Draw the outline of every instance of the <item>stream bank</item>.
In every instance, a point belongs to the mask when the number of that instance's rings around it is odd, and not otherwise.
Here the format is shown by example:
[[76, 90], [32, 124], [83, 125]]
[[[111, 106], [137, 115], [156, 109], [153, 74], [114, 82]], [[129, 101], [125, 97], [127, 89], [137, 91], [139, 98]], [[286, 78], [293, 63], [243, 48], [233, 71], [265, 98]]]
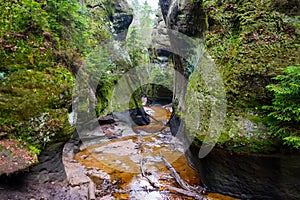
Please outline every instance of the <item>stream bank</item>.
[[300, 152], [292, 154], [252, 154], [233, 152], [216, 148], [211, 151], [209, 155], [201, 159], [198, 158], [199, 147], [191, 146], [190, 160], [194, 160], [197, 164], [195, 165], [202, 175], [201, 180], [210, 190], [243, 199], [258, 199], [267, 200], [280, 199], [293, 200], [300, 199], [300, 181]]
[[[200, 147], [193, 143], [189, 147], [185, 154], [191, 166], [198, 171], [201, 175], [202, 184], [210, 191], [216, 192], [238, 198], [250, 200], [271, 200], [275, 199], [290, 200], [295, 200], [300, 198], [299, 184], [300, 176], [300, 155], [298, 150], [293, 153], [278, 153], [268, 154], [248, 153], [235, 151], [231, 151], [218, 147], [214, 147], [206, 157], [200, 159], [199, 156]], [[184, 122], [176, 115], [171, 121], [171, 131], [173, 135], [181, 135], [180, 140], [184, 142], [190, 140], [185, 136], [188, 134], [177, 134], [181, 132], [186, 133], [185, 127], [181, 125]]]

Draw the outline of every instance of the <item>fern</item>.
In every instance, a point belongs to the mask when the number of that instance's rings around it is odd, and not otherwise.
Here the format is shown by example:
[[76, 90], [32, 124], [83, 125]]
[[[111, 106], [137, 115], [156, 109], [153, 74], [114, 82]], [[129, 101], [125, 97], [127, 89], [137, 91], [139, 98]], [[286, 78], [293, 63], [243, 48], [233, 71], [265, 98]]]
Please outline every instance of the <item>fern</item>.
[[268, 111], [269, 123], [271, 130], [271, 134], [275, 136], [280, 137], [284, 142], [284, 144], [297, 148], [300, 148], [300, 65], [295, 65], [297, 66], [292, 66], [282, 69], [283, 74], [277, 76], [273, 78], [276, 83], [268, 85], [267, 88], [269, 91], [273, 92], [274, 96], [272, 100], [272, 105], [262, 107]]

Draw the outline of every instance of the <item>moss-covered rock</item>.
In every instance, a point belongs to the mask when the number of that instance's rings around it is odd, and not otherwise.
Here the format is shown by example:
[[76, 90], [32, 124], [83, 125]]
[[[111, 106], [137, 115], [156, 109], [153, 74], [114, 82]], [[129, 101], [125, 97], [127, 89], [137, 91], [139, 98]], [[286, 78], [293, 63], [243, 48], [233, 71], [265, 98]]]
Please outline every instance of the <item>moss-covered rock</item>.
[[206, 44], [207, 49], [219, 67], [223, 75], [227, 91], [227, 98], [232, 106], [251, 110], [257, 108], [259, 109], [262, 105], [270, 101], [270, 94], [265, 87], [271, 82], [270, 78], [279, 73], [278, 68], [294, 65], [299, 61], [299, 26], [297, 28], [298, 18], [289, 17], [281, 13], [274, 11], [274, 6], [271, 1], [251, 1], [243, 2], [227, 1], [220, 3], [217, 1], [205, 1], [204, 6], [208, 14], [208, 21], [210, 28], [206, 36], [207, 41]]
[[87, 6], [92, 1], [86, 1], [84, 5], [77, 1], [67, 0], [57, 1], [53, 0], [45, 1], [24, 0], [20, 1], [9, 1], [1, 3], [0, 8], [0, 31], [0, 56], [1, 60], [0, 69], [0, 131], [1, 139], [12, 139], [18, 142], [35, 154], [39, 154], [44, 148], [52, 143], [61, 142], [71, 137], [75, 127], [71, 127], [68, 121], [68, 113], [71, 108], [75, 75], [84, 62], [84, 57], [89, 54], [96, 45], [110, 36], [108, 26], [109, 14], [107, 9], [99, 8], [91, 8]]
[[66, 136], [70, 137], [72, 131], [68, 133], [64, 131], [70, 128], [68, 121], [68, 109], [71, 105], [73, 81], [73, 75], [67, 70], [61, 67], [49, 67], [42, 71], [27, 69], [17, 70], [19, 71], [7, 75], [6, 80], [1, 81], [0, 89], [1, 131], [11, 133], [9, 137], [17, 137], [40, 149], [46, 145], [50, 141], [56, 140], [61, 137], [60, 133]]
[[[210, 1], [203, 1], [203, 6], [206, 11], [209, 30], [206, 34], [206, 50], [212, 58], [216, 65], [216, 68], [222, 79], [225, 87], [227, 103], [227, 113], [224, 117], [225, 120], [217, 146], [230, 150], [265, 153], [275, 151], [281, 148], [282, 142], [268, 135], [269, 129], [266, 125], [265, 112], [262, 107], [271, 103], [272, 95], [265, 86], [273, 82], [272, 77], [281, 73], [279, 68], [284, 68], [288, 66], [299, 64], [299, 33], [299, 16], [295, 15], [287, 15], [276, 7], [278, 3], [270, 1], [224, 1], [212, 0]], [[211, 90], [208, 88], [210, 83], [214, 83], [214, 80], [204, 79], [203, 72], [197, 70], [191, 75], [186, 99], [188, 112], [187, 127], [191, 136], [196, 137], [195, 143], [201, 142], [208, 133], [211, 125], [210, 121], [213, 114], [212, 109], [213, 103], [212, 98], [218, 97], [211, 94]]]

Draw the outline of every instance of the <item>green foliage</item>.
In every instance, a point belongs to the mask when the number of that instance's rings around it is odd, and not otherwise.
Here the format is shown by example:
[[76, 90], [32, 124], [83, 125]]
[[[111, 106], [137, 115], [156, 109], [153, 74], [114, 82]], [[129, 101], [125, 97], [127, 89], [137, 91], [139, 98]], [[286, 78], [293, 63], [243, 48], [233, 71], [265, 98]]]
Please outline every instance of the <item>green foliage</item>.
[[80, 57], [92, 50], [96, 44], [100, 41], [108, 37], [107, 24], [106, 26], [107, 18], [101, 10], [89, 10], [85, 7], [80, 5], [78, 1], [72, 0], [64, 0], [60, 1], [52, 0], [45, 1], [23, 0], [19, 3], [14, 1], [7, 1], [0, 5], [1, 10], [0, 14], [2, 19], [0, 23], [0, 56], [4, 58], [4, 62], [1, 67], [5, 71], [14, 71], [20, 68], [20, 63], [24, 63], [22, 67], [30, 68], [37, 67], [43, 68], [46, 64], [62, 63], [75, 73], [82, 63]]
[[173, 74], [171, 74], [172, 70], [164, 69], [159, 68], [161, 67], [155, 66], [151, 66], [151, 70], [150, 75], [151, 73], [150, 79], [149, 77], [150, 82], [160, 85], [161, 85], [167, 88], [172, 89], [173, 83]]
[[133, 66], [135, 67], [139, 65], [142, 65], [146, 63], [149, 63], [149, 59], [148, 50], [151, 38], [152, 29], [155, 21], [154, 14], [156, 12], [146, 1], [142, 4], [141, 5], [138, 1], [134, 1], [132, 2], [131, 3], [133, 8], [134, 14], [134, 19], [133, 24], [129, 27], [127, 39], [127, 48], [131, 58]]
[[[142, 4], [137, 1], [131, 2], [134, 12], [134, 23], [130, 26], [126, 42], [126, 48], [130, 56], [131, 61], [132, 65], [138, 72], [139, 77], [138, 78], [139, 86], [141, 86], [137, 91], [133, 91], [132, 98], [139, 100], [142, 94], [144, 93], [152, 97], [157, 97], [162, 94], [160, 92], [168, 90], [167, 88], [171, 88], [173, 79], [171, 74], [169, 70], [165, 70], [158, 67], [152, 65], [154, 64], [149, 65], [151, 61], [151, 56], [148, 50], [152, 39], [151, 36], [155, 20], [154, 15], [157, 11], [152, 8], [146, 1]], [[136, 107], [136, 106], [131, 98], [130, 107]], [[145, 81], [146, 80], [154, 84], [146, 84]]]
[[96, 109], [97, 111], [97, 115], [100, 116], [106, 114], [107, 114], [112, 111], [110, 107], [109, 109], [109, 102], [111, 101], [112, 93], [112, 92], [114, 88], [114, 83], [118, 80], [119, 76], [107, 74], [108, 73], [103, 73], [99, 80], [97, 91], [98, 104]]
[[[132, 8], [133, 8], [134, 13], [135, 23], [133, 27], [138, 27], [142, 29], [146, 28], [150, 28], [153, 27], [155, 21], [154, 14], [159, 11], [156, 10], [151, 7], [145, 0], [143, 4], [136, 0], [134, 0], [129, 2], [130, 3]], [[150, 33], [145, 33], [147, 34], [152, 34]], [[143, 32], [144, 35], [145, 32]], [[129, 31], [130, 33], [130, 30]]]
[[[207, 13], [208, 31], [206, 35], [206, 49], [214, 60], [223, 79], [225, 85], [227, 102], [227, 114], [225, 124], [217, 146], [232, 150], [250, 152], [267, 153], [280, 150], [283, 143], [295, 148], [299, 148], [299, 66], [299, 21], [299, 16], [291, 16], [280, 12], [274, 1], [267, 0], [233, 1], [205, 0], [202, 4]], [[198, 143], [202, 141], [205, 135], [211, 114], [209, 101], [206, 88], [199, 78], [195, 79], [194, 73], [191, 77], [190, 85], [187, 92], [192, 94], [192, 98], [186, 100], [191, 107], [189, 111], [192, 115], [191, 118], [200, 118], [201, 122], [191, 123], [192, 133], [196, 138]], [[201, 114], [197, 116], [193, 112], [193, 107], [198, 100], [200, 104]], [[279, 68], [284, 68], [291, 71], [283, 75]], [[265, 117], [266, 108], [270, 117]], [[298, 94], [294, 93], [298, 89]], [[268, 136], [268, 132], [273, 133]], [[289, 68], [286, 66], [295, 66]], [[271, 79], [279, 75], [273, 80]]]
[[[127, 38], [126, 45], [126, 49], [127, 49], [131, 59], [132, 65], [134, 67], [146, 64], [150, 62], [150, 59], [148, 54], [148, 50], [142, 35], [140, 35], [140, 31], [143, 30], [136, 27], [132, 27], [130, 31], [131, 31], [128, 37]], [[144, 30], [150, 31], [150, 29], [146, 29]]]
[[[141, 87], [135, 91], [132, 95], [133, 99], [134, 98], [139, 102], [140, 99], [143, 93], [150, 97], [168, 97], [172, 95], [173, 77], [172, 70], [164, 69], [158, 66], [148, 65], [150, 66], [144, 66], [136, 67], [136, 70], [140, 72], [138, 78], [139, 78], [138, 82]], [[132, 106], [136, 107], [133, 103], [132, 101]], [[145, 81], [149, 82], [150, 83], [145, 83]]]
[[281, 69], [284, 74], [278, 75], [273, 79], [276, 83], [268, 85], [267, 88], [269, 90], [274, 94], [272, 101], [272, 105], [262, 107], [267, 110], [268, 110], [269, 124], [271, 128], [271, 134], [284, 140], [287, 145], [297, 148], [300, 148], [300, 129], [299, 131], [300, 123], [300, 64], [295, 66], [290, 66], [286, 68]]
[[[82, 73], [83, 78], [82, 83], [92, 85], [96, 87], [96, 93], [97, 101], [96, 110], [97, 116], [104, 115], [112, 111], [109, 103], [111, 100], [112, 92], [115, 84], [124, 72], [128, 71], [131, 66], [126, 59], [122, 51], [118, 52], [119, 45], [116, 41], [107, 40], [103, 44], [98, 46], [91, 52], [87, 55], [86, 60], [86, 64], [84, 70]], [[89, 101], [90, 95], [90, 91], [84, 91], [87, 89], [82, 87], [79, 95], [81, 99], [87, 99], [81, 101]]]
[[230, 107], [234, 109], [239, 108], [246, 110], [253, 110], [260, 109], [262, 105], [268, 103], [271, 96], [270, 92], [264, 87], [271, 82], [271, 78], [278, 73], [278, 68], [295, 64], [299, 58], [299, 33], [297, 33], [297, 26], [291, 22], [291, 18], [275, 11], [272, 2], [268, 0], [262, 1], [253, 0], [249, 1], [224, 1], [210, 0], [203, 3], [208, 15], [209, 31], [206, 36], [207, 41], [206, 46], [210, 54], [214, 59], [220, 70], [223, 75], [227, 90], [227, 97], [230, 103]]
[[35, 29], [35, 31], [41, 31], [47, 28], [48, 24], [47, 19], [46, 21], [47, 14], [43, 8], [43, 3], [39, 3], [35, 1], [29, 0], [24, 0], [20, 2], [16, 1], [9, 1], [1, 2], [1, 18], [3, 19], [1, 22], [1, 29], [2, 35], [4, 30], [9, 30], [12, 32], [25, 32], [31, 29]]
[[66, 130], [70, 128], [67, 118], [67, 110], [71, 105], [73, 83], [74, 79], [71, 73], [62, 67], [52, 68], [49, 67], [42, 71], [31, 70], [23, 69], [9, 75], [6, 81], [1, 82], [0, 87], [0, 110], [1, 115], [0, 120], [1, 125], [0, 130], [11, 133], [11, 136], [18, 137], [39, 149], [41, 149], [50, 142], [54, 142], [58, 138], [67, 138], [72, 134]]
[[34, 146], [29, 145], [28, 148], [30, 151], [31, 152], [37, 155], [41, 154], [40, 153], [40, 150], [38, 149]]
[[84, 62], [84, 57], [88, 55], [94, 48], [99, 43], [110, 36], [107, 11], [100, 9], [89, 9], [78, 1], [74, 0], [43, 0], [39, 1], [31, 0], [12, 1], [1, 1], [0, 8], [0, 56], [1, 60], [0, 69], [0, 131], [8, 133], [8, 137], [17, 138], [30, 144], [30, 149], [36, 153], [50, 143], [58, 141], [63, 141], [71, 136], [74, 128], [69, 126], [68, 119], [68, 110], [71, 106], [72, 92], [74, 80], [74, 75]]

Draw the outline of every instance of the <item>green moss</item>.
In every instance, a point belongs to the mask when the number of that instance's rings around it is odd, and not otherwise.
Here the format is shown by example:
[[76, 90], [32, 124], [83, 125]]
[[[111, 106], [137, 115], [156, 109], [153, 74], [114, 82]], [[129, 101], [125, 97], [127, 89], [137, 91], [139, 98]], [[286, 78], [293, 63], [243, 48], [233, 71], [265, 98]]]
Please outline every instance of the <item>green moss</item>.
[[2, 20], [0, 22], [0, 55], [1, 59], [0, 70], [0, 131], [7, 133], [6, 137], [18, 139], [27, 142], [28, 148], [37, 154], [48, 145], [54, 143], [67, 140], [73, 134], [74, 128], [69, 125], [68, 120], [68, 111], [71, 105], [74, 79], [74, 75], [84, 63], [84, 56], [88, 55], [94, 48], [98, 44], [110, 36], [107, 22], [108, 20], [108, 13], [102, 9], [88, 9], [76, 1], [63, 0], [59, 1], [52, 0], [44, 1], [23, 0], [21, 1], [7, 1], [0, 4], [0, 16]]
[[5, 149], [5, 147], [1, 145], [0, 146], [0, 151], [6, 150]]
[[[262, 106], [271, 104], [272, 95], [265, 86], [273, 82], [271, 78], [281, 73], [279, 69], [292, 65], [296, 65], [300, 63], [299, 56], [299, 15], [288, 16], [283, 13], [278, 12], [277, 4], [270, 0], [260, 1], [253, 0], [247, 1], [227, 1], [209, 0], [203, 2], [203, 6], [206, 11], [209, 28], [206, 34], [206, 49], [215, 62], [217, 68], [222, 77], [225, 86], [227, 103], [227, 113], [222, 133], [217, 143], [218, 147], [236, 151], [249, 152], [268, 153], [281, 150], [282, 143], [268, 134], [267, 119]], [[189, 115], [186, 119], [188, 131], [191, 136], [195, 136], [195, 143], [199, 145], [204, 139], [209, 129], [212, 109], [212, 103], [209, 99], [211, 95], [206, 85], [211, 81], [205, 82], [201, 76], [201, 72], [196, 72], [191, 76], [186, 101]]]
[[50, 142], [56, 141], [65, 137], [70, 137], [71, 133], [68, 129], [70, 128], [68, 121], [67, 111], [71, 104], [73, 81], [73, 75], [66, 69], [60, 67], [48, 68], [42, 71], [23, 69], [9, 74], [6, 81], [1, 82], [0, 87], [0, 104], [1, 116], [0, 118], [2, 131], [9, 132], [11, 137], [17, 137], [40, 149]]
[[[253, 153], [272, 153], [280, 151], [279, 147], [279, 140], [273, 137], [269, 136], [268, 132], [269, 130], [263, 123], [250, 121], [249, 119], [234, 115], [227, 117], [221, 134], [216, 144], [216, 147], [231, 151], [243, 152], [248, 153], [252, 152]], [[206, 135], [197, 134], [194, 143], [199, 146], [201, 145]]]
[[38, 149], [34, 146], [29, 145], [28, 148], [30, 151], [31, 152], [37, 155], [41, 154], [40, 153], [40, 150]]
[[278, 68], [292, 65], [299, 62], [298, 54], [299, 50], [299, 36], [293, 23], [288, 22], [288, 17], [273, 10], [273, 6], [271, 1], [252, 1], [244, 2], [226, 1], [219, 5], [216, 1], [205, 1], [204, 6], [208, 12], [209, 30], [206, 37], [207, 41], [206, 46], [210, 54], [215, 60], [223, 74], [227, 90], [227, 97], [231, 106], [246, 109], [255, 109], [268, 102], [270, 98], [270, 93], [266, 90], [265, 86], [269, 84], [272, 77], [278, 73]]
[[261, 116], [257, 114], [246, 114], [245, 117], [249, 119], [251, 121], [255, 123], [262, 123], [266, 125], [267, 125], [267, 118], [263, 116]]
[[73, 75], [65, 69], [57, 67], [58, 68], [48, 68], [43, 71], [29, 70], [26, 69], [18, 71], [7, 76], [8, 81], [3, 81], [0, 86], [1, 112], [1, 118], [5, 118], [7, 119], [13, 116], [15, 117], [11, 121], [23, 120], [35, 116], [39, 113], [48, 111], [50, 109], [56, 109], [71, 105], [71, 95], [73, 83]]

